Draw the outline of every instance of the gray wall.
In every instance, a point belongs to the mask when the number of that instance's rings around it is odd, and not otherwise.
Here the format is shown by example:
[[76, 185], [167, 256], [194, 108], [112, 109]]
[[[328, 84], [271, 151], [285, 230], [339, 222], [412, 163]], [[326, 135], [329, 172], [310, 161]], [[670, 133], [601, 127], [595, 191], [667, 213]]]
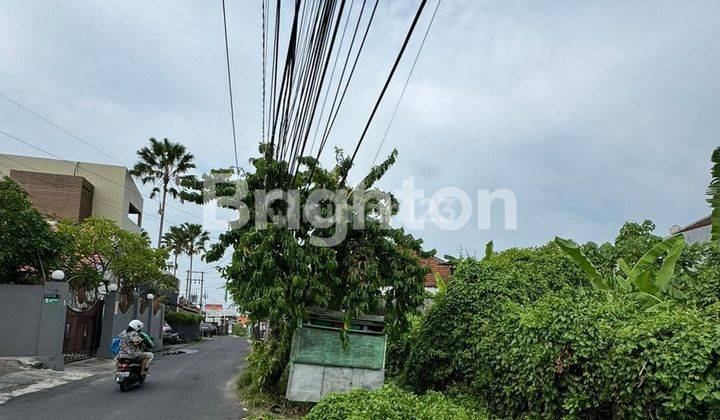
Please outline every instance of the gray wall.
[[[53, 369], [60, 370], [64, 368], [62, 352], [68, 293], [68, 287], [67, 283], [49, 282], [44, 285], [26, 285], [0, 284], [0, 321], [12, 320], [12, 322], [0, 322], [0, 357], [35, 357], [43, 362], [44, 366]], [[61, 296], [57, 301], [50, 300], [46, 302], [44, 298], [46, 294]]]
[[110, 351], [110, 346], [113, 338], [118, 336], [120, 332], [127, 328], [130, 321], [134, 319], [138, 319], [146, 325], [147, 333], [154, 338], [156, 351], [162, 351], [162, 327], [164, 316], [164, 304], [155, 316], [151, 316], [152, 312], [150, 307], [143, 313], [139, 313], [139, 298], [134, 298], [131, 306], [127, 312], [123, 313], [120, 310], [117, 298], [117, 293], [109, 293], [106, 297], [100, 346], [96, 357], [107, 358], [112, 358]]

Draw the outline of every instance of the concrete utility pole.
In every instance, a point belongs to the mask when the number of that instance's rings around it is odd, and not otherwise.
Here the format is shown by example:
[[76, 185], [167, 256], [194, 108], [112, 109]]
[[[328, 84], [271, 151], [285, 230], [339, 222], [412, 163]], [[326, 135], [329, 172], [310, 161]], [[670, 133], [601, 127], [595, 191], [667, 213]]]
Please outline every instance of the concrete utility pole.
[[[203, 305], [204, 278], [204, 271], [188, 271], [187, 274], [188, 282], [187, 297], [188, 301], [192, 304], [191, 296], [192, 290], [192, 283], [200, 283], [200, 293], [198, 296], [198, 303], [202, 311]], [[200, 278], [194, 276], [200, 273]]]

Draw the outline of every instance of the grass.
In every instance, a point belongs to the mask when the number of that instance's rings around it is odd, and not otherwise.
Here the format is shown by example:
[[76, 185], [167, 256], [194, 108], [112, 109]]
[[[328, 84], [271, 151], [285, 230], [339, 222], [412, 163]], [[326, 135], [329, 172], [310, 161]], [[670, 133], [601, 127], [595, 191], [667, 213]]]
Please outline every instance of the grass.
[[248, 419], [264, 420], [277, 419], [300, 419], [307, 414], [312, 407], [311, 403], [298, 403], [289, 401], [280, 395], [273, 395], [256, 391], [242, 385], [240, 375], [236, 379], [236, 390], [244, 406], [248, 411]]

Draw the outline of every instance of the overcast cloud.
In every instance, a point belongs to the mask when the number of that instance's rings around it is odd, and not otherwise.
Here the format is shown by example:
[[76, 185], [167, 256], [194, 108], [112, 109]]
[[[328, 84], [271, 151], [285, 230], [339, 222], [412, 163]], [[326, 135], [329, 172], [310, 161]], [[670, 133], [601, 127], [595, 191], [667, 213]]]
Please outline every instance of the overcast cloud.
[[[558, 235], [597, 242], [611, 240], [624, 220], [653, 219], [662, 234], [673, 224], [686, 224], [708, 213], [703, 194], [709, 178], [709, 157], [720, 132], [720, 3], [713, 1], [564, 2], [464, 1], [444, 0], [382, 152], [398, 147], [400, 159], [381, 185], [394, 190], [409, 176], [429, 195], [447, 185], [462, 188], [476, 201], [477, 189], [509, 188], [518, 199], [518, 230], [505, 232], [502, 227], [502, 208], [495, 208], [493, 229], [480, 232], [475, 216], [468, 227], [451, 233], [430, 227], [416, 233], [440, 253], [481, 252], [486, 241], [493, 239], [497, 248], [539, 245]], [[27, 2], [0, 1], [0, 91], [20, 101], [131, 166], [148, 137], [167, 137], [186, 144], [196, 156], [200, 171], [232, 164], [232, 140], [229, 122], [220, 1]], [[255, 153], [261, 130], [261, 44], [260, 1], [227, 1], [241, 163]], [[375, 28], [359, 66], [359, 74], [330, 144], [347, 148], [354, 144], [410, 21], [416, 1], [399, 0], [380, 4]], [[0, 128], [70, 160], [116, 163], [0, 98]], [[418, 45], [416, 39], [361, 150], [351, 177], [357, 180], [370, 165]], [[0, 152], [39, 156], [43, 154], [4, 137], [0, 139]], [[210, 301], [222, 301], [222, 280], [211, 274]], [[171, 208], [167, 214], [171, 224], [197, 220]], [[146, 218], [145, 228], [155, 237], [158, 225]], [[146, 199], [145, 213], [156, 211], [154, 203]], [[201, 216], [200, 207], [188, 205], [185, 210]]]

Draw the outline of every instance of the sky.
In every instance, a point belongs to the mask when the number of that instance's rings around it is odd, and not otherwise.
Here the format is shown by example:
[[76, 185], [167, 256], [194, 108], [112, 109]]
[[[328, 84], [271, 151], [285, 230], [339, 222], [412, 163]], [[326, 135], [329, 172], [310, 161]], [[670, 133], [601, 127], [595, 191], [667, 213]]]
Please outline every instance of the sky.
[[[397, 147], [400, 158], [379, 185], [393, 192], [409, 179], [429, 196], [446, 187], [458, 188], [468, 195], [474, 208], [468, 225], [450, 232], [428, 223], [424, 229], [408, 229], [439, 254], [481, 254], [486, 242], [493, 239], [496, 249], [542, 245], [557, 235], [584, 241], [611, 241], [624, 221], [654, 220], [658, 234], [666, 234], [672, 224], [685, 225], [709, 213], [704, 194], [709, 180], [710, 156], [720, 137], [720, 7], [717, 1], [563, 1], [542, 4], [530, 1], [443, 1], [382, 148], [380, 144], [436, 2], [431, 0], [358, 155], [349, 179], [358, 181], [370, 167], [379, 149], [382, 157]], [[149, 137], [165, 137], [185, 144], [196, 157], [197, 173], [234, 164], [220, 1], [70, 1], [0, 2], [0, 91], [109, 154], [111, 159], [0, 97], [0, 128], [65, 159], [131, 166]], [[417, 7], [418, 0], [381, 2], [349, 94], [328, 145], [350, 149], [357, 141]], [[262, 127], [262, 42], [260, 1], [226, 0], [240, 166], [257, 153]], [[517, 201], [517, 228], [505, 229], [502, 204], [492, 205], [490, 229], [478, 228], [478, 191], [511, 190]], [[196, 205], [175, 203], [166, 213], [169, 224], [202, 221], [202, 209]], [[210, 264], [198, 263], [197, 269], [207, 271], [209, 303], [224, 301], [223, 282]], [[0, 135], [0, 153], [49, 157], [36, 150]], [[156, 239], [158, 223], [147, 216], [143, 225]], [[145, 214], [155, 212], [156, 203], [146, 198]], [[427, 203], [414, 203], [418, 215], [427, 211]], [[205, 225], [215, 239], [220, 232], [215, 225]]]

